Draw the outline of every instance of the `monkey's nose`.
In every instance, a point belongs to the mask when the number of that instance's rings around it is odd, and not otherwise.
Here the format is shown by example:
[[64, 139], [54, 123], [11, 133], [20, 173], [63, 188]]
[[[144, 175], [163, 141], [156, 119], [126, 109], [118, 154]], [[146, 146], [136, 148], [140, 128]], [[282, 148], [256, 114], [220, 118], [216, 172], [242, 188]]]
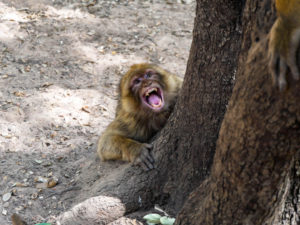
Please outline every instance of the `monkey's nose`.
[[143, 86], [146, 87], [148, 87], [152, 85], [152, 81], [147, 81], [145, 82], [144, 82]]

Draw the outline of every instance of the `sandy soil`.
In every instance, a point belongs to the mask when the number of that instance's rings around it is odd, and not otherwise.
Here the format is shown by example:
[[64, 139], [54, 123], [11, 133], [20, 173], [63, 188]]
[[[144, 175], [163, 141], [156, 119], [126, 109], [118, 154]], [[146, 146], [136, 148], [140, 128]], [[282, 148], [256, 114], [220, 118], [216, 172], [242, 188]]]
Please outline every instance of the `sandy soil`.
[[[80, 191], [80, 186], [89, 185], [99, 179], [103, 179], [115, 170], [120, 170], [124, 164], [115, 162], [101, 163], [96, 159], [96, 140], [107, 124], [113, 119], [116, 102], [118, 81], [131, 64], [141, 62], [153, 62], [181, 76], [184, 74], [192, 36], [195, 2], [190, 2], [162, 1], [74, 0], [0, 0], [0, 197], [0, 225], [10, 224], [10, 217], [15, 211], [32, 224], [40, 222], [53, 222], [58, 214], [68, 209], [78, 201], [90, 197], [91, 193]], [[97, 166], [89, 167], [95, 161]]]

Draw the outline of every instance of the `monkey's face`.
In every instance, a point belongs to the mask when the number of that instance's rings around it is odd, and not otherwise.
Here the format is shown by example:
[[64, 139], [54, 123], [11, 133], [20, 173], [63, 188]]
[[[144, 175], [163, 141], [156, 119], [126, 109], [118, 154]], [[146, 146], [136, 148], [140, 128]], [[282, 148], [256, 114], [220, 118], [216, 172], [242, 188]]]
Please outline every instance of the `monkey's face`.
[[165, 105], [164, 92], [165, 85], [164, 84], [162, 75], [153, 68], [143, 68], [143, 69], [132, 72], [134, 73], [126, 74], [128, 79], [124, 78], [129, 82], [123, 85], [127, 86], [126, 90], [122, 91], [122, 98], [123, 100], [127, 99], [127, 103], [131, 98], [131, 106], [135, 105], [136, 107], [141, 108], [147, 111], [158, 112], [162, 111]]
[[158, 112], [164, 107], [164, 95], [162, 86], [160, 78], [160, 74], [159, 74], [155, 71], [151, 69], [148, 69], [144, 71], [144, 72], [133, 77], [131, 81], [131, 89], [135, 96], [139, 96], [139, 99], [143, 107], [147, 108], [153, 111]]

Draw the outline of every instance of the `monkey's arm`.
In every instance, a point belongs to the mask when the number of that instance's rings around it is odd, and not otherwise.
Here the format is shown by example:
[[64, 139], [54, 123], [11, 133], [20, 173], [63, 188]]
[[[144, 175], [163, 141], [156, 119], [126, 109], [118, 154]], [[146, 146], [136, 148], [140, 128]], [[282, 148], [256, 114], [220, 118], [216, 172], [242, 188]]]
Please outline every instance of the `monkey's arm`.
[[134, 140], [118, 134], [104, 132], [104, 133], [99, 140], [98, 145], [98, 153], [102, 161], [109, 160], [122, 160], [131, 162], [137, 165], [141, 165], [145, 170], [154, 169], [154, 160], [150, 152], [152, 145], [147, 143], [141, 143]]
[[270, 72], [273, 78], [274, 82], [279, 88], [280, 90], [284, 90], [287, 86], [286, 75], [288, 67], [293, 77], [297, 81], [299, 78], [299, 69], [296, 61], [297, 59], [296, 54], [299, 47], [300, 39], [300, 0], [276, 0], [276, 6], [278, 17], [272, 28], [270, 32], [269, 49], [269, 64]]

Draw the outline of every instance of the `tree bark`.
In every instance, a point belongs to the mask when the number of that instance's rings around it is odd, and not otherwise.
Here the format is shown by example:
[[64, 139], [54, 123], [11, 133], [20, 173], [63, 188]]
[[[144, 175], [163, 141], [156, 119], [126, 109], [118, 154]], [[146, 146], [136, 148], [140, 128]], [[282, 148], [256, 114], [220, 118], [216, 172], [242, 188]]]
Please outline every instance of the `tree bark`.
[[[272, 86], [271, 76], [268, 71], [267, 40], [265, 33], [266, 27], [270, 27], [270, 22], [263, 24], [259, 21], [260, 16], [265, 13], [271, 1], [248, 1], [245, 10], [245, 18], [252, 18], [249, 27], [255, 27], [251, 33], [246, 28], [238, 71], [237, 80], [220, 132], [211, 175], [190, 196], [178, 217], [176, 224], [270, 224], [277, 224], [275, 220], [287, 192], [291, 168], [299, 158], [300, 137], [300, 92], [299, 94], [300, 84], [295, 82], [287, 92], [281, 93]], [[251, 48], [247, 56], [247, 62], [243, 63], [247, 46], [250, 40]], [[297, 181], [292, 175], [292, 184], [296, 185]], [[298, 193], [299, 187], [295, 189], [294, 195]], [[254, 10], [249, 10], [254, 6]]]
[[[241, 14], [243, 6], [242, 1], [236, 1], [224, 0], [222, 1], [212, 0], [197, 1], [196, 14], [194, 24], [193, 39], [182, 90], [175, 111], [166, 126], [160, 134], [155, 146], [154, 151], [158, 160], [157, 167], [158, 165], [159, 176], [155, 181], [154, 190], [161, 195], [167, 197], [168, 205], [167, 210], [172, 213], [176, 214], [191, 191], [202, 182], [209, 173], [215, 149], [215, 145], [218, 135], [220, 127], [233, 86], [241, 43]], [[157, 202], [162, 206], [166, 202]]]
[[[139, 169], [120, 163], [114, 163], [119, 167], [96, 182], [90, 182], [82, 178], [81, 190], [92, 196], [96, 195], [111, 196], [120, 200], [119, 213], [125, 208], [126, 213], [149, 208], [156, 204], [166, 208], [170, 214], [176, 215], [182, 207], [187, 197], [189, 197], [176, 220], [176, 224], [270, 224], [275, 221], [273, 216], [277, 206], [290, 189], [299, 194], [299, 174], [295, 179], [290, 166], [299, 159], [295, 155], [299, 148], [300, 124], [299, 83], [293, 85], [287, 93], [280, 93], [273, 87], [267, 67], [267, 34], [275, 19], [275, 15], [271, 0], [251, 1], [211, 0], [198, 0], [197, 5], [192, 44], [183, 87], [173, 114], [165, 127], [154, 142], [154, 152], [156, 163], [156, 169], [146, 173]], [[83, 172], [99, 171], [98, 162], [93, 162]], [[299, 209], [295, 208], [295, 201], [293, 196], [293, 204], [288, 205], [291, 213], [297, 214]], [[117, 213], [115, 217], [111, 215], [106, 222], [112, 222], [122, 216]], [[227, 105], [236, 76], [237, 80], [228, 108]], [[75, 224], [79, 219], [74, 216], [65, 224]], [[216, 148], [216, 153], [212, 169], [210, 169]], [[293, 175], [290, 180], [286, 179], [290, 174]], [[85, 199], [74, 199], [78, 202]], [[223, 117], [227, 106], [227, 114]], [[86, 223], [92, 220], [85, 219]]]
[[283, 209], [281, 214], [280, 212], [278, 216], [277, 215], [277, 219], [274, 223], [274, 225], [298, 225], [300, 222], [300, 168], [300, 156], [299, 151], [297, 156], [296, 154], [296, 159], [293, 166], [292, 167], [288, 181], [288, 184], [286, 190], [287, 194], [288, 194], [285, 202], [282, 207]]

